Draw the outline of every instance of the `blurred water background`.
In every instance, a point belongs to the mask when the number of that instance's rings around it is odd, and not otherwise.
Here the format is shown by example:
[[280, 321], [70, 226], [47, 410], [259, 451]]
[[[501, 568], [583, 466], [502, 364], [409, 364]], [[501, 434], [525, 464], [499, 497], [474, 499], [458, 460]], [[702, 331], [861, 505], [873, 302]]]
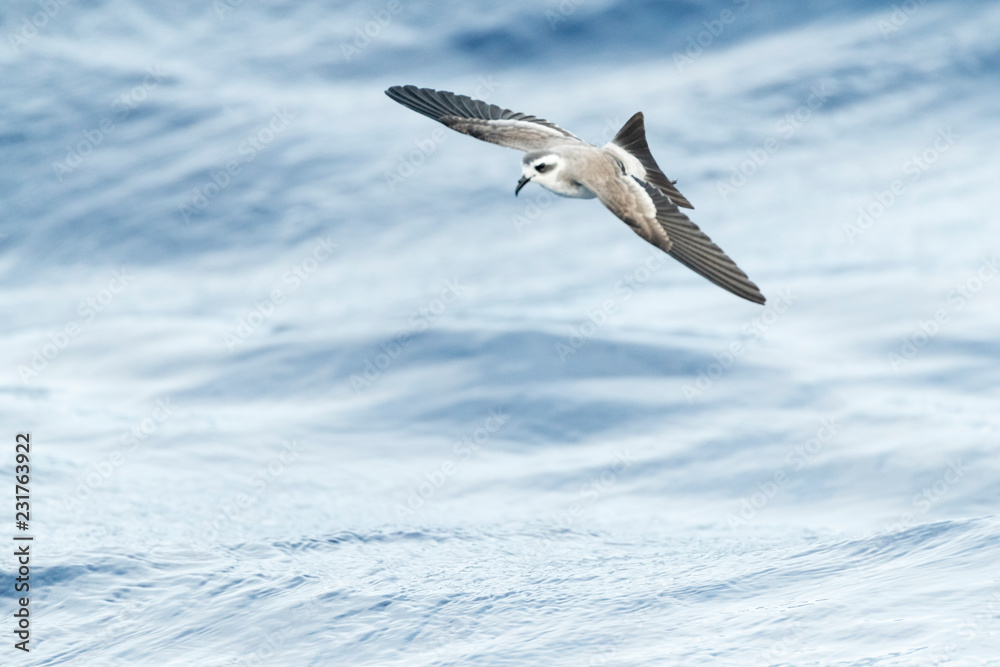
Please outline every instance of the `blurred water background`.
[[[395, 0], [361, 3], [12, 1], [0, 8], [0, 415], [5, 430], [0, 480], [13, 487], [15, 433], [32, 432], [32, 652], [12, 649], [15, 560], [3, 557], [4, 665], [1000, 665], [1000, 521], [997, 517], [1000, 359], [1000, 201], [996, 148], [1000, 143], [1000, 9], [995, 2], [579, 2], [437, 3]], [[531, 185], [513, 198], [521, 154], [463, 137], [390, 101], [382, 90], [399, 83], [451, 90], [549, 119], [593, 143], [606, 142], [634, 111], [644, 111], [653, 155], [696, 207], [690, 216], [739, 263], [770, 299], [763, 309], [726, 293], [647, 245], [595, 201], [558, 199]]]

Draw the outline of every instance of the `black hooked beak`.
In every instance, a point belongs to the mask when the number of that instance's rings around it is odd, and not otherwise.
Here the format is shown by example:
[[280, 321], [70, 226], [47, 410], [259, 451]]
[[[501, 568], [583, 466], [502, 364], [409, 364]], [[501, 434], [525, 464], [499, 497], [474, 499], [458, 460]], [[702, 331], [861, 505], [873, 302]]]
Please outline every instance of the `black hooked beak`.
[[519, 192], [532, 178], [527, 176], [522, 176], [519, 180], [517, 186], [515, 190], [515, 196], [517, 196]]

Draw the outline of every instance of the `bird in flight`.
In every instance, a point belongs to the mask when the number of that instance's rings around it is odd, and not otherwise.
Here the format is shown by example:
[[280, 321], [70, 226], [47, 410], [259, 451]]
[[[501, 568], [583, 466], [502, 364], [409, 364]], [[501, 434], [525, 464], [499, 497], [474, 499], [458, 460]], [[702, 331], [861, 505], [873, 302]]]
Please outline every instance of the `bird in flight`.
[[384, 92], [393, 100], [454, 130], [488, 142], [523, 151], [522, 174], [515, 190], [515, 196], [528, 182], [534, 182], [559, 195], [576, 198], [596, 198], [641, 237], [705, 278], [734, 294], [755, 303], [764, 304], [765, 298], [758, 288], [736, 264], [679, 209], [693, 207], [657, 165], [647, 144], [642, 111], [633, 115], [610, 142], [601, 147], [593, 146], [549, 121], [453, 93], [408, 85], [391, 87]]

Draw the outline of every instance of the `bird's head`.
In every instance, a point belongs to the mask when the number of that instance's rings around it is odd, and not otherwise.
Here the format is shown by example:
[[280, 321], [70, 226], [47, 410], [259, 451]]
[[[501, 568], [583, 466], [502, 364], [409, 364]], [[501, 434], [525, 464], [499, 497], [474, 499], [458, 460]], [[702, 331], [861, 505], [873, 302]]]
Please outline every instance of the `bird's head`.
[[558, 190], [555, 186], [564, 165], [563, 157], [552, 153], [538, 151], [527, 153], [522, 160], [522, 176], [518, 182], [515, 195], [530, 181], [534, 181], [553, 190]]

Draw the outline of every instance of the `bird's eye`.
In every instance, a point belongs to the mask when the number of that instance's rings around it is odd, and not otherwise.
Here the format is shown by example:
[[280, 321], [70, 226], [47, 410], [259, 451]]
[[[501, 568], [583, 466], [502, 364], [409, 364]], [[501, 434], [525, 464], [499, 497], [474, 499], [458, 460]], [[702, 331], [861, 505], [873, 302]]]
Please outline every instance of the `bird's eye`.
[[549, 166], [550, 165], [548, 165], [544, 163], [539, 163], [535, 168], [537, 172], [541, 173], [547, 170]]

